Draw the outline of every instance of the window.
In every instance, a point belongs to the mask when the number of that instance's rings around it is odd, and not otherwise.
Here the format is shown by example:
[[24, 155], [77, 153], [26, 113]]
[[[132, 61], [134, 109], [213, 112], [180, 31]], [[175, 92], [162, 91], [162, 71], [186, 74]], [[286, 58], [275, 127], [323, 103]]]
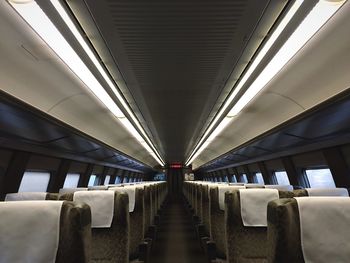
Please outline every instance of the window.
[[[165, 181], [166, 179], [166, 177], [164, 173], [156, 173], [158, 174], [154, 175], [153, 181]], [[190, 174], [188, 174], [188, 180], [193, 180]]]
[[260, 184], [264, 184], [264, 180], [262, 174], [263, 173], [255, 173], [254, 178], [254, 182]]
[[277, 184], [282, 185], [290, 185], [289, 179], [287, 174], [286, 171], [275, 171], [274, 174], [277, 181]]
[[309, 169], [305, 170], [309, 183], [311, 188], [321, 188], [323, 187], [334, 188], [336, 187], [331, 173], [329, 169], [327, 168], [323, 168], [325, 169]]
[[232, 177], [231, 182], [236, 183], [237, 181], [235, 174], [233, 174]]
[[104, 185], [108, 185], [110, 183], [110, 179], [111, 177], [112, 176], [108, 175], [105, 177], [104, 184]]
[[240, 178], [240, 182], [247, 183], [248, 183], [247, 175], [244, 173], [242, 174], [241, 174]]
[[91, 175], [88, 183], [88, 186], [94, 186], [95, 185], [96, 177], [98, 176], [94, 175]]
[[229, 176], [225, 176], [224, 179], [225, 182], [229, 182], [228, 177]]
[[65, 181], [63, 187], [64, 188], [73, 188], [77, 187], [79, 181], [80, 175], [81, 174], [75, 173], [68, 173], [66, 176]]
[[121, 177], [119, 176], [117, 176], [115, 182], [115, 184], [120, 184], [121, 182]]
[[19, 192], [46, 192], [50, 178], [50, 173], [48, 172], [25, 172], [22, 179], [19, 189]]

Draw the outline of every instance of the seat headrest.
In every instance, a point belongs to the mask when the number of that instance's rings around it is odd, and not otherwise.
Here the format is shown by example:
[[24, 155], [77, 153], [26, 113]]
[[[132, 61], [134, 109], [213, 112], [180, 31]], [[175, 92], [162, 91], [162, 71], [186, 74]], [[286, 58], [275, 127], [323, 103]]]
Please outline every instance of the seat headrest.
[[59, 191], [60, 196], [61, 194], [72, 193], [79, 191], [86, 191], [89, 189], [86, 187], [79, 187], [75, 188], [61, 188]]
[[265, 188], [272, 189], [276, 189], [282, 191], [293, 191], [293, 186], [291, 185], [265, 185]]
[[26, 201], [41, 200], [45, 200], [47, 195], [47, 193], [45, 192], [20, 192], [18, 193], [10, 193], [6, 195], [5, 200], [6, 201]]
[[100, 185], [96, 186], [90, 186], [89, 185], [88, 190], [107, 190], [108, 188], [108, 186], [106, 185]]
[[89, 205], [91, 209], [91, 228], [107, 228], [111, 227], [112, 222], [114, 213], [114, 206], [115, 196], [114, 192], [110, 191], [100, 190], [93, 191], [81, 191], [75, 192], [73, 197], [73, 201], [78, 202], [83, 202]]
[[342, 263], [349, 262], [350, 256], [350, 197], [296, 197], [299, 211], [301, 243], [302, 250], [305, 262], [316, 262], [320, 263], [333, 262], [337, 262]]
[[219, 206], [221, 210], [225, 210], [225, 194], [227, 191], [231, 191], [241, 189], [245, 189], [245, 186], [236, 185], [232, 185], [224, 186], [220, 185], [219, 187], [218, 185], [218, 194]]
[[60, 217], [63, 201], [13, 201], [11, 202], [0, 202], [0, 262], [46, 262], [55, 263], [59, 242]]
[[239, 189], [240, 198], [241, 214], [242, 221], [244, 226], [251, 227], [267, 227], [267, 206], [270, 201], [275, 200], [279, 198], [279, 194], [277, 189], [266, 189], [255, 188], [251, 189]]
[[246, 183], [243, 185], [247, 188], [265, 188], [265, 185], [263, 184], [250, 183]]
[[348, 190], [345, 188], [305, 188], [305, 189], [310, 197], [313, 196], [341, 196], [348, 197], [349, 195]]
[[136, 190], [138, 188], [143, 188], [142, 186], [136, 185], [127, 185], [129, 186], [117, 187], [109, 188], [109, 190], [114, 191], [124, 192], [128, 194], [129, 200], [129, 212], [133, 212], [135, 208]]

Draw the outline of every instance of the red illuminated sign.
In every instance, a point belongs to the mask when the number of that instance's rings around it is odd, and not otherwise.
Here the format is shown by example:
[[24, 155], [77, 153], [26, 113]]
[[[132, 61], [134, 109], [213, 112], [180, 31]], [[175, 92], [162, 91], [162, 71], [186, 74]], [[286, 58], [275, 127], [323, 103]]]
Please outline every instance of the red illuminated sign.
[[182, 168], [182, 164], [172, 163], [174, 164], [170, 164], [170, 168], [174, 168], [177, 169]]

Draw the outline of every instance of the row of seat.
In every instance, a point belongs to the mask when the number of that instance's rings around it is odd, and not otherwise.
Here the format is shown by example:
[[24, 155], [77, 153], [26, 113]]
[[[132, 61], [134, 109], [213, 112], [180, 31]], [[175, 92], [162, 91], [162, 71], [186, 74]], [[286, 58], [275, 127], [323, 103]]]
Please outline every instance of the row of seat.
[[[149, 253], [155, 237], [157, 220], [160, 209], [167, 196], [167, 184], [163, 182], [144, 182], [135, 184], [110, 185], [106, 187], [92, 187], [88, 189], [77, 188], [73, 189], [61, 189], [59, 193], [15, 193], [6, 195], [5, 202], [0, 202], [0, 214], [6, 213], [6, 218], [0, 218], [0, 262], [28, 262], [116, 262], [120, 263], [131, 262], [149, 262]], [[12, 244], [23, 243], [20, 247], [16, 245], [9, 249], [5, 250], [8, 246], [7, 241], [9, 236], [14, 236], [18, 239], [9, 240]], [[56, 220], [56, 225], [50, 225], [48, 229], [41, 229], [39, 225], [45, 225]], [[17, 232], [16, 228], [20, 231], [28, 232], [20, 242], [21, 233]], [[51, 251], [49, 257], [45, 251]], [[14, 217], [16, 222], [12, 224]], [[35, 214], [31, 213], [32, 208]], [[11, 228], [6, 228], [7, 224]], [[49, 245], [48, 249], [45, 245]]]
[[[336, 202], [339, 197], [350, 201], [348, 190], [343, 188], [329, 189], [309, 189], [293, 190], [293, 186], [245, 184], [211, 183], [195, 181], [193, 182], [185, 182], [183, 188], [183, 194], [188, 203], [189, 210], [193, 215], [194, 221], [201, 244], [207, 255], [210, 262], [306, 262], [300, 241], [300, 222], [299, 217], [306, 210], [298, 211], [300, 200], [312, 200], [311, 205], [315, 198], [319, 200], [320, 196], [328, 196], [324, 199]], [[344, 221], [347, 217], [340, 211], [337, 218]], [[293, 256], [298, 248], [298, 257]], [[332, 261], [335, 262], [349, 262], [350, 256], [347, 261]], [[318, 218], [322, 220], [322, 212]], [[327, 262], [325, 261], [312, 261], [316, 262]], [[338, 234], [339, 230], [333, 233]], [[347, 240], [350, 241], [350, 235]]]

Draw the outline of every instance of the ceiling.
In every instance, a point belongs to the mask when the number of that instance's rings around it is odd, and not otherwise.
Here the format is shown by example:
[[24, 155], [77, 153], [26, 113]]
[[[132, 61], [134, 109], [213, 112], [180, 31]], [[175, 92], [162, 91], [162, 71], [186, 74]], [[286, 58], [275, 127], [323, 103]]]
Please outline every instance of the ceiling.
[[[225, 128], [192, 163], [192, 167], [196, 169], [229, 152], [237, 150], [243, 146], [275, 128], [286, 123], [293, 118], [325, 102], [350, 89], [350, 76], [348, 72], [350, 65], [350, 36], [348, 32], [350, 25], [350, 4], [348, 0], [339, 10], [300, 50], [251, 101]], [[312, 132], [316, 129], [311, 125], [305, 127], [307, 133]], [[303, 3], [308, 4], [309, 0]], [[255, 148], [258, 154], [259, 150]]]
[[196, 143], [232, 88], [232, 74], [236, 74], [236, 80], [288, 1], [250, 0], [208, 0], [204, 1], [194, 0], [151, 0], [147, 1], [109, 0], [98, 1], [92, 0], [82, 0], [74, 1], [66, 0], [67, 4], [116, 82], [146, 131], [167, 162], [183, 162]]

